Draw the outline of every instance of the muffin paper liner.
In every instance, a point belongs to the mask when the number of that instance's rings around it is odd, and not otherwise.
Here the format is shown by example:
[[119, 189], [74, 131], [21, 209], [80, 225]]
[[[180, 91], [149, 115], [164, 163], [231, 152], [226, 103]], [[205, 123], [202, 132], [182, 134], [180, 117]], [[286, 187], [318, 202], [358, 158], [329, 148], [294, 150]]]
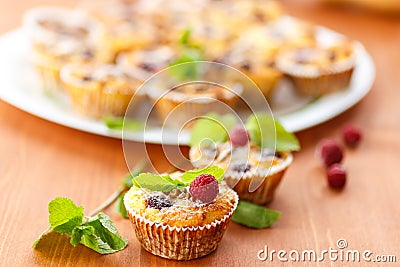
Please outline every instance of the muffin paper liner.
[[346, 88], [349, 86], [355, 65], [355, 54], [351, 55], [347, 60], [339, 63], [332, 64], [329, 66], [323, 66], [323, 68], [317, 66], [307, 67], [290, 62], [282, 54], [277, 56], [276, 62], [277, 68], [281, 70], [293, 83], [296, 90], [302, 94], [312, 96], [317, 96], [341, 90]]
[[[233, 188], [238, 194], [241, 200], [246, 200], [260, 205], [264, 205], [272, 201], [277, 187], [282, 179], [285, 172], [293, 161], [293, 157], [291, 153], [285, 151], [285, 160], [278, 165], [274, 165], [269, 168], [262, 169], [260, 168], [254, 171], [249, 171], [244, 173], [236, 172], [225, 172], [224, 180], [225, 180], [229, 187]], [[190, 149], [189, 154], [192, 165], [197, 168], [206, 167], [192, 160], [198, 158], [199, 148], [200, 147], [196, 146]], [[249, 192], [249, 186], [252, 181], [263, 181], [254, 192]], [[214, 165], [218, 166], [218, 163]]]
[[142, 247], [147, 251], [155, 255], [174, 260], [189, 260], [198, 258], [207, 255], [216, 249], [229, 223], [238, 203], [238, 197], [236, 193], [232, 191], [235, 197], [235, 201], [232, 205], [230, 212], [221, 219], [203, 226], [191, 227], [181, 227], [171, 226], [152, 221], [134, 212], [129, 206], [129, 199], [125, 196], [124, 203], [131, 221], [136, 235]]

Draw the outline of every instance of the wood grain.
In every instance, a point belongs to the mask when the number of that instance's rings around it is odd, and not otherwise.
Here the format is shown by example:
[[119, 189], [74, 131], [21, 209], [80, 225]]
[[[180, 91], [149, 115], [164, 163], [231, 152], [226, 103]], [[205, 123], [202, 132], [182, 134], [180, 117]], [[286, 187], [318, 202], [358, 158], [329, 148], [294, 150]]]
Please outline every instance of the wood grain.
[[[303, 150], [295, 155], [295, 159], [278, 190], [275, 201], [268, 207], [282, 211], [282, 217], [271, 229], [251, 230], [236, 224], [231, 224], [217, 251], [206, 257], [191, 262], [175, 262], [153, 256], [140, 248], [129, 222], [121, 218], [111, 209], [107, 210], [123, 236], [129, 237], [128, 248], [114, 255], [102, 256], [82, 246], [72, 248], [67, 237], [51, 234], [33, 251], [31, 245], [40, 232], [47, 227], [47, 203], [56, 196], [70, 197], [89, 212], [115, 190], [127, 170], [122, 151], [121, 141], [84, 133], [45, 121], [21, 111], [0, 101], [0, 178], [1, 193], [0, 198], [0, 266], [7, 266], [249, 266], [360, 266], [360, 263], [352, 264], [326, 261], [322, 263], [299, 263], [261, 262], [257, 260], [257, 252], [266, 245], [271, 249], [299, 250], [336, 248], [336, 241], [342, 237], [348, 241], [349, 249], [370, 250], [377, 254], [393, 254], [400, 261], [399, 247], [400, 209], [399, 205], [400, 185], [399, 173], [400, 129], [399, 87], [400, 81], [399, 65], [400, 59], [400, 20], [353, 9], [344, 10], [310, 1], [284, 0], [283, 4], [291, 14], [331, 28], [363, 43], [373, 56], [377, 69], [377, 77], [372, 91], [356, 106], [333, 120], [298, 134]], [[364, 130], [364, 140], [357, 150], [346, 150], [345, 163], [349, 176], [348, 184], [343, 192], [334, 192], [327, 187], [324, 171], [314, 156], [315, 145], [324, 137], [340, 138], [340, 127], [347, 122], [352, 122]], [[30, 7], [41, 4], [73, 5], [75, 1], [34, 1], [22, 0], [16, 1], [0, 0], [0, 32], [4, 32], [20, 25], [21, 15]], [[161, 146], [148, 145], [147, 150], [156, 166], [161, 169], [168, 169], [168, 163], [161, 155]], [[138, 143], [135, 157], [138, 161], [145, 153]], [[377, 264], [370, 266], [397, 266], [397, 263]]]

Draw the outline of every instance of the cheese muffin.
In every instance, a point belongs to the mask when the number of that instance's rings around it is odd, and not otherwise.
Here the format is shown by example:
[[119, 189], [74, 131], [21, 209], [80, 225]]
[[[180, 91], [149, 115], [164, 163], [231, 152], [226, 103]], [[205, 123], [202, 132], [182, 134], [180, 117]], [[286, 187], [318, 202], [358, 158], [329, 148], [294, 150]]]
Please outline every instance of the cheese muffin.
[[[238, 195], [223, 182], [219, 184], [215, 184], [217, 190], [212, 200], [205, 203], [194, 197], [192, 189], [193, 181], [189, 186], [176, 188], [167, 192], [155, 191], [144, 188], [140, 188], [134, 185], [126, 194], [124, 198], [124, 203], [133, 226], [136, 235], [143, 248], [151, 253], [165, 258], [177, 260], [189, 260], [201, 257], [210, 253], [216, 249], [229, 223], [238, 202]], [[170, 176], [178, 182], [182, 173], [176, 173]], [[201, 174], [195, 179], [198, 180]]]
[[[265, 148], [263, 149], [252, 143], [242, 146], [233, 146], [230, 141], [222, 143], [200, 143], [199, 145], [191, 147], [189, 154], [192, 165], [198, 168], [202, 168], [212, 164], [225, 170], [225, 180], [227, 184], [237, 192], [241, 200], [246, 200], [260, 205], [264, 205], [272, 201], [275, 191], [287, 169], [293, 161], [293, 155], [289, 152], [274, 152], [273, 150]], [[251, 188], [255, 185], [259, 186], [256, 188]]]
[[93, 118], [101, 118], [108, 115], [117, 116], [121, 116], [125, 115], [126, 110], [131, 100], [137, 89], [141, 84], [140, 80], [134, 78], [119, 68], [115, 65], [103, 64], [84, 64], [76, 63], [74, 64], [69, 64], [63, 67], [61, 73], [61, 79], [65, 88], [71, 99], [73, 105], [78, 112]]
[[102, 44], [107, 45], [113, 54], [114, 58], [121, 52], [136, 49], [142, 49], [157, 41], [157, 30], [151, 22], [138, 17], [139, 16], [135, 1], [105, 0], [107, 1], [87, 1], [81, 4], [81, 8], [86, 11], [100, 22], [104, 30], [103, 40], [99, 40]]
[[166, 125], [180, 128], [184, 126], [189, 128], [191, 124], [190, 122], [195, 118], [206, 114], [211, 110], [214, 112], [221, 113], [225, 112], [236, 105], [242, 92], [242, 88], [238, 84], [229, 89], [223, 86], [211, 83], [199, 82], [190, 82], [188, 83], [184, 83], [178, 86], [174, 87], [168, 91], [157, 88], [153, 88], [147, 92], [150, 97], [154, 102], [155, 108], [161, 123]]
[[313, 96], [317, 96], [345, 89], [349, 86], [355, 65], [354, 44], [345, 40], [327, 45], [321, 44], [314, 46], [308, 46], [288, 48], [280, 53], [275, 60], [278, 68], [293, 81], [295, 90], [305, 95]]
[[107, 50], [98, 48], [96, 40], [103, 34], [98, 22], [91, 18], [81, 11], [58, 7], [41, 7], [30, 10], [24, 17], [24, 26], [28, 33], [31, 43], [31, 58], [43, 82], [43, 87], [46, 92], [55, 92], [61, 88], [60, 84], [59, 73], [62, 66], [68, 63], [73, 62], [109, 61], [109, 54]]

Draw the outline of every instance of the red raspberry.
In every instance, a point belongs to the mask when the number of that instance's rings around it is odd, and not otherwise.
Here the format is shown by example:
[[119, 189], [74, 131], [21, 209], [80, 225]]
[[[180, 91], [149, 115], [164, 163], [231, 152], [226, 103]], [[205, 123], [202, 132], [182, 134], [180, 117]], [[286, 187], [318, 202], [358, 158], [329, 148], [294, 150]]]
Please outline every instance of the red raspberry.
[[331, 188], [340, 189], [344, 187], [346, 182], [346, 172], [344, 168], [339, 164], [332, 164], [327, 171], [327, 176], [328, 182]]
[[318, 153], [326, 167], [328, 167], [335, 163], [339, 163], [342, 161], [344, 152], [340, 145], [334, 140], [330, 139], [325, 139], [319, 144], [317, 153]]
[[248, 143], [249, 139], [249, 134], [247, 130], [243, 127], [239, 125], [232, 129], [229, 136], [230, 138], [230, 140], [233, 146], [244, 146]]
[[352, 125], [348, 124], [349, 125], [345, 125], [342, 130], [343, 139], [346, 145], [350, 147], [356, 147], [359, 143], [362, 137], [360, 129]]
[[190, 188], [189, 190], [192, 196], [197, 199], [204, 203], [208, 203], [214, 200], [218, 193], [219, 193], [219, 189], [218, 182], [213, 175], [207, 174], [202, 174], [198, 176], [197, 176], [194, 181], [190, 184]]

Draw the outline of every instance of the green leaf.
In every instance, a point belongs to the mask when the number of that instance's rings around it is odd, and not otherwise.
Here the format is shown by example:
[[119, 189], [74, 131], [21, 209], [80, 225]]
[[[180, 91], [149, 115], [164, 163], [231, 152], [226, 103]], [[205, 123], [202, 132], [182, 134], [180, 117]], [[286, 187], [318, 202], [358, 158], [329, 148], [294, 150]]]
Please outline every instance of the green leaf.
[[122, 193], [117, 200], [115, 206], [115, 211], [121, 214], [122, 217], [127, 218], [128, 218], [128, 215], [125, 207], [124, 202], [123, 200], [126, 193]]
[[168, 175], [164, 176], [159, 175], [150, 173], [142, 173], [132, 179], [133, 184], [138, 187], [141, 188], [146, 188], [155, 191], [169, 192], [177, 187], [179, 182], [173, 182], [173, 181]]
[[191, 30], [189, 26], [188, 28], [187, 28], [183, 31], [181, 36], [179, 40], [180, 43], [185, 46], [188, 46], [190, 42]]
[[86, 235], [90, 235], [94, 234], [95, 230], [94, 227], [86, 225], [81, 225], [83, 226], [78, 226], [73, 229], [70, 242], [73, 246], [77, 246], [81, 242], [82, 236]]
[[112, 130], [124, 130], [136, 132], [144, 129], [144, 125], [141, 121], [129, 118], [119, 117], [107, 116], [102, 119], [107, 127], [108, 128]]
[[[180, 80], [190, 80], [197, 79], [199, 75], [200, 70], [199, 69], [199, 64], [196, 62], [204, 60], [202, 53], [199, 49], [195, 48], [187, 47], [183, 51], [179, 57], [168, 66], [172, 67], [168, 69], [169, 73], [174, 76]], [[181, 64], [186, 63], [188, 64]]]
[[116, 252], [121, 250], [125, 248], [127, 244], [127, 239], [121, 237], [110, 219], [107, 215], [103, 213], [99, 213], [94, 217], [89, 218], [89, 221], [83, 224], [84, 230], [93, 228], [94, 229], [93, 233], [89, 234], [83, 233], [81, 237], [80, 243], [96, 251], [101, 254], [108, 254]]
[[84, 217], [83, 212], [83, 207], [79, 206], [79, 207], [74, 204], [71, 199], [63, 198], [56, 198], [49, 203], [49, 222], [52, 229], [62, 234], [66, 233], [70, 235], [75, 227], [81, 224]]
[[[300, 150], [300, 145], [296, 137], [293, 133], [288, 132], [278, 121], [268, 114], [258, 113], [260, 114], [254, 114], [249, 117], [246, 123], [246, 127], [250, 135], [252, 141], [261, 147], [266, 148], [275, 149], [278, 151], [296, 151]], [[274, 138], [274, 133], [275, 131], [276, 138]]]
[[181, 178], [182, 182], [188, 185], [198, 176], [201, 174], [208, 174], [212, 175], [216, 178], [218, 182], [221, 182], [223, 180], [224, 176], [224, 171], [223, 169], [216, 166], [210, 166], [205, 168], [199, 169], [190, 170], [184, 173]]
[[204, 140], [208, 139], [214, 142], [224, 142], [228, 139], [229, 131], [237, 122], [236, 118], [233, 114], [229, 114], [221, 115], [214, 113], [209, 113], [197, 120], [197, 121], [193, 127], [190, 135], [189, 146], [195, 146], [199, 144]]
[[237, 208], [234, 213], [232, 219], [235, 222], [246, 226], [252, 228], [256, 228], [260, 229], [269, 227], [278, 220], [281, 214], [279, 211], [271, 210], [261, 206], [245, 201], [239, 201]]

